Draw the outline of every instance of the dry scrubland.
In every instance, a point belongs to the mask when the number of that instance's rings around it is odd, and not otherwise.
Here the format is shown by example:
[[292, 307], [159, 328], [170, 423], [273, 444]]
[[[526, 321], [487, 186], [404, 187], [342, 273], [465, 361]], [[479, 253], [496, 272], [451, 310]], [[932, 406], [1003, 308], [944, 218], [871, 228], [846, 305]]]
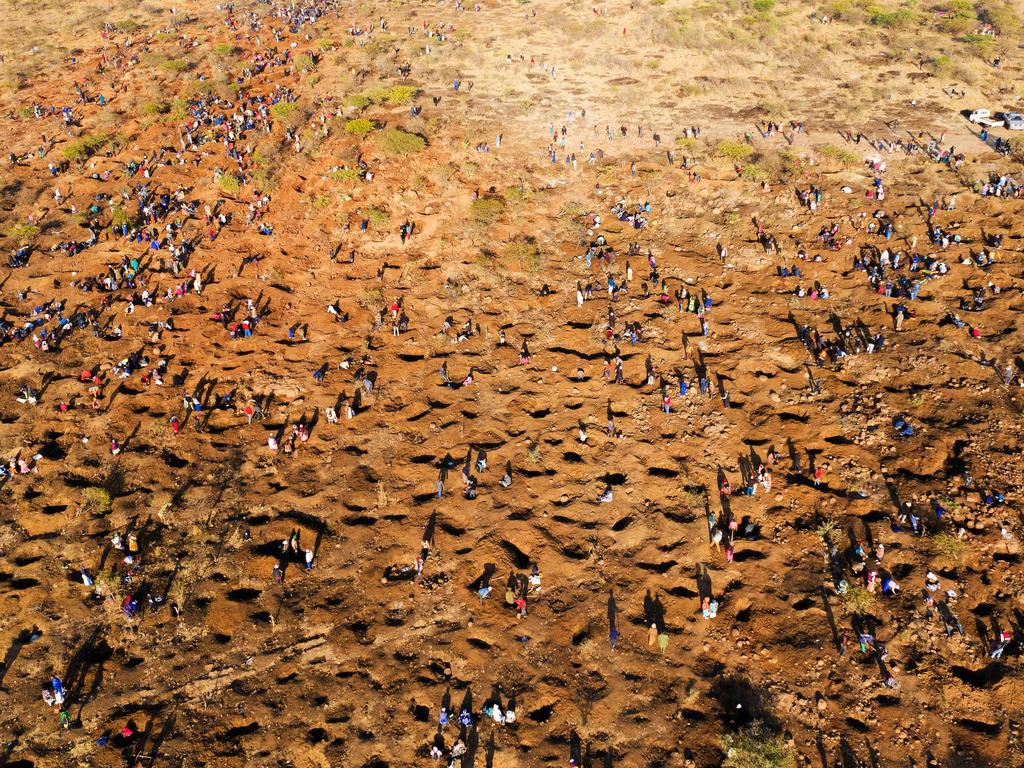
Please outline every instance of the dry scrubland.
[[[116, 290], [98, 325], [124, 329], [118, 340], [78, 329], [55, 353], [21, 340], [0, 346], [0, 447], [5, 458], [39, 455], [38, 470], [4, 480], [0, 495], [1, 766], [425, 766], [444, 690], [480, 706], [496, 684], [518, 703], [516, 726], [480, 725], [469, 765], [566, 765], [574, 732], [594, 765], [784, 768], [791, 766], [1021, 766], [1021, 657], [988, 658], [993, 628], [1021, 631], [1021, 394], [997, 372], [1021, 354], [1022, 201], [977, 196], [975, 181], [1022, 174], [1020, 144], [1006, 158], [980, 142], [959, 110], [1020, 108], [1023, 12], [1011, 2], [616, 2], [606, 5], [500, 1], [458, 12], [453, 4], [362, 3], [273, 41], [265, 19], [261, 41], [293, 56], [243, 87], [289, 86], [298, 99], [271, 107], [272, 132], [249, 131], [250, 173], [239, 179], [216, 141], [197, 164], [159, 166], [148, 183], [159, 192], [184, 186], [200, 208], [185, 228], [201, 237], [188, 265], [208, 275], [202, 292], [124, 314], [129, 290]], [[135, 208], [87, 210], [96, 192], [118, 193], [125, 164], [166, 146], [172, 159], [192, 99], [211, 92], [231, 100], [257, 41], [230, 31], [212, 1], [180, 4], [7, 3], [0, 70], [3, 148], [27, 159], [0, 167], [0, 246], [33, 246], [28, 264], [0, 277], [4, 318], [19, 327], [47, 299], [95, 309], [108, 294], [72, 286], [145, 247], [107, 238], [71, 257], [50, 246], [88, 236], [83, 224], [135, 223]], [[643, 341], [620, 340], [627, 384], [605, 383], [607, 292], [576, 308], [575, 281], [600, 278], [582, 264], [588, 212], [601, 214], [621, 282], [629, 243], [653, 250], [662, 276], [705, 290], [715, 299], [706, 339], [693, 316], [641, 296], [645, 257], [631, 257], [635, 285], [614, 307], [619, 323], [642, 322]], [[892, 333], [892, 307], [850, 263], [862, 244], [880, 242], [848, 222], [883, 207], [896, 225], [892, 246], [929, 252], [925, 205], [957, 194], [957, 207], [934, 218], [969, 241], [944, 253], [952, 274], [925, 284], [901, 333]], [[771, 492], [731, 499], [732, 512], [759, 525], [759, 539], [738, 541], [734, 563], [709, 548], [705, 505], [720, 516], [719, 471], [739, 487], [740, 466], [774, 446], [781, 452]], [[885, 567], [905, 588], [897, 597], [832, 589], [825, 548], [867, 538], [886, 544]], [[967, 157], [958, 170], [917, 155], [885, 154], [887, 200], [869, 201], [871, 147], [844, 139], [846, 130], [873, 138], [944, 137]], [[816, 368], [794, 330], [794, 319], [830, 338], [856, 320], [887, 335], [884, 350]], [[369, 354], [378, 380], [353, 419], [327, 424], [323, 412], [359, 386], [339, 363]], [[433, 494], [440, 461], [487, 449], [478, 499], [465, 500], [454, 468], [442, 502]], [[929, 569], [959, 595], [955, 608], [967, 637], [949, 639], [921, 598]], [[539, 563], [545, 587], [520, 622], [500, 594], [506, 574]], [[836, 653], [835, 636], [870, 620], [899, 687], [886, 687], [874, 654]], [[940, 322], [970, 290], [991, 280], [1003, 288], [971, 322], [981, 338]], [[381, 583], [386, 566], [411, 564], [431, 514], [438, 525], [423, 584]], [[293, 563], [279, 585], [270, 576], [281, 542], [297, 527], [318, 552], [312, 573]], [[163, 388], [116, 377], [111, 366], [136, 351], [170, 361]], [[798, 242], [827, 261], [803, 264], [806, 285], [827, 285], [831, 299], [797, 298], [775, 267], [793, 263]], [[251, 338], [234, 341], [212, 315], [250, 298], [267, 312]], [[658, 387], [642, 384], [647, 355], [668, 378], [679, 367], [694, 386], [664, 415]], [[127, 584], [110, 535], [138, 531], [143, 569]], [[311, 439], [289, 456], [267, 450], [267, 436], [315, 419]], [[648, 647], [643, 602], [648, 591], [664, 606], [666, 653]], [[204, 410], [200, 433], [182, 410], [182, 391], [207, 401], [234, 390], [237, 408]], [[608, 212], [616, 199], [652, 203], [650, 227], [635, 232]], [[70, 689], [67, 731], [38, 693], [53, 673]], [[898, 504], [910, 500], [929, 522], [926, 536], [891, 532]], [[958, 262], [981, 247], [982, 232], [1006, 236], [989, 271]], [[254, 188], [271, 196], [266, 237], [244, 221]], [[375, 330], [379, 309], [402, 297], [409, 331]], [[164, 597], [164, 606], [130, 619], [118, 607], [127, 592]], [[729, 399], [700, 397], [692, 370], [703, 359]], [[829, 253], [814, 235], [837, 220], [855, 243]], [[211, 243], [202, 206], [220, 200], [232, 219]], [[80, 125], [33, 117], [32, 104], [74, 106]], [[482, 605], [468, 585], [492, 563], [496, 593]], [[780, 241], [784, 258], [768, 256], [754, 238], [754, 217]], [[445, 360], [453, 380], [475, 369], [473, 387], [442, 388], [436, 371]], [[569, 146], [548, 162], [549, 127], [566, 124]], [[610, 652], [605, 606], [614, 592], [621, 640]], [[98, 410], [89, 407], [83, 368], [105, 379]], [[96, 738], [132, 722], [140, 735], [99, 748]], [[812, 213], [793, 194], [816, 183], [825, 202]], [[721, 604], [716, 620], [702, 618], [699, 596], [709, 588]], [[699, 184], [665, 162], [667, 148], [702, 174]], [[904, 413], [918, 432], [900, 442], [890, 424]], [[423, 24], [454, 23], [445, 41], [424, 37]], [[84, 565], [108, 597], [98, 598], [78, 580]], [[109, 103], [77, 105], [73, 82]], [[129, 40], [123, 66], [95, 68]], [[470, 318], [481, 330], [457, 345], [454, 331]], [[265, 416], [247, 427], [242, 406], [260, 402]], [[809, 482], [808, 464], [830, 467], [821, 488]], [[154, 341], [149, 324], [171, 316], [175, 325]], [[986, 507], [978, 490], [1003, 492], [1006, 504]], [[35, 407], [16, 401], [24, 385], [41, 392]], [[778, 120], [793, 142], [754, 127]], [[266, 14], [270, 6], [241, 1], [234, 12]], [[180, 283], [169, 273], [150, 273], [150, 287]], [[375, 27], [364, 46], [348, 30], [354, 25]], [[415, 237], [402, 246], [397, 227], [415, 221]], [[509, 490], [497, 483], [507, 461], [515, 474]], [[623, 438], [604, 433], [609, 406]], [[306, 340], [287, 338], [294, 323], [308, 324]], [[949, 511], [935, 524], [930, 499]], [[41, 132], [54, 144], [36, 158]], [[524, 338], [533, 358], [517, 366]], [[595, 503], [610, 482], [615, 500]], [[46, 163], [68, 164], [54, 180]], [[311, 374], [327, 363], [323, 387]]]

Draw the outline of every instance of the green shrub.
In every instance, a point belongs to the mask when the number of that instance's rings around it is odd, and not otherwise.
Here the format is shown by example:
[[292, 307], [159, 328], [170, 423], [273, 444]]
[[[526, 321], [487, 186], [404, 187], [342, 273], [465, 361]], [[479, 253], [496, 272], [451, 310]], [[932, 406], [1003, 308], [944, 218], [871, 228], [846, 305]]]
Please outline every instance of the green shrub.
[[987, 58], [991, 56], [992, 50], [995, 44], [995, 40], [991, 35], [977, 34], [967, 34], [960, 37], [961, 42], [966, 43], [978, 57]]
[[176, 98], [170, 103], [168, 111], [168, 119], [175, 122], [179, 122], [185, 120], [188, 116], [188, 101], [183, 98]]
[[501, 218], [505, 211], [505, 201], [499, 197], [480, 197], [471, 203], [470, 210], [470, 216], [475, 223], [486, 226], [493, 224]]
[[376, 226], [385, 226], [389, 219], [388, 214], [383, 210], [376, 208], [371, 208], [366, 213], [368, 219]]
[[771, 176], [771, 170], [759, 162], [755, 161], [747, 163], [743, 168], [743, 177], [751, 181], [760, 182], [768, 181]]
[[753, 0], [751, 6], [754, 11], [761, 12], [767, 12], [772, 10], [775, 5], [775, 0]]
[[383, 299], [383, 294], [380, 288], [370, 288], [364, 289], [356, 295], [357, 304], [366, 309], [374, 309], [380, 306]]
[[722, 746], [725, 753], [723, 768], [796, 768], [796, 758], [793, 751], [779, 734], [772, 732], [759, 721], [737, 732], [725, 735], [722, 740]]
[[159, 64], [160, 68], [167, 72], [174, 73], [181, 73], [187, 70], [191, 67], [191, 63], [188, 60], [167, 58], [162, 60]]
[[950, 57], [946, 55], [940, 55], [928, 62], [928, 69], [937, 77], [947, 77], [952, 73], [953, 67], [953, 63]]
[[298, 66], [302, 71], [309, 72], [315, 70], [316, 66], [316, 60], [312, 55], [307, 53], [308, 54], [303, 54], [298, 57], [296, 62]]
[[297, 112], [298, 106], [296, 102], [282, 101], [271, 106], [269, 111], [272, 117], [279, 120], [283, 120], [292, 116]]
[[354, 94], [346, 97], [344, 101], [345, 105], [353, 108], [362, 109], [368, 106], [372, 103], [371, 99], [365, 95]]
[[98, 514], [103, 515], [110, 512], [112, 505], [112, 500], [109, 492], [103, 488], [94, 486], [85, 488], [82, 493], [85, 498], [85, 503], [86, 511], [92, 514]]
[[87, 134], [74, 141], [64, 145], [62, 152], [64, 158], [71, 162], [82, 163], [113, 140], [114, 136], [110, 134]]
[[134, 218], [121, 206], [115, 206], [112, 211], [111, 223], [116, 226], [121, 226], [125, 224], [131, 224], [134, 222]]
[[752, 146], [743, 142], [728, 140], [722, 140], [717, 146], [717, 151], [720, 156], [728, 158], [732, 160], [744, 160], [752, 154], [754, 150]]
[[141, 107], [142, 114], [148, 116], [155, 116], [168, 113], [170, 109], [170, 105], [166, 102], [148, 102]]
[[964, 541], [956, 536], [948, 533], [943, 533], [934, 537], [933, 544], [935, 551], [948, 558], [954, 560], [961, 560], [966, 549], [966, 545]]
[[426, 146], [426, 140], [417, 134], [411, 133], [395, 128], [387, 128], [381, 135], [381, 144], [384, 150], [389, 153], [404, 156], [421, 152]]
[[850, 585], [842, 596], [844, 610], [850, 614], [854, 614], [863, 613], [875, 603], [876, 598], [874, 593], [868, 591], [865, 587]]
[[824, 145], [816, 148], [819, 155], [823, 158], [833, 160], [845, 166], [857, 166], [860, 162], [860, 157], [854, 152], [848, 149], [834, 145]]
[[536, 273], [540, 267], [540, 253], [535, 243], [522, 239], [511, 241], [505, 248], [504, 258], [505, 264], [508, 268], [530, 273]]
[[234, 45], [230, 43], [218, 43], [214, 48], [215, 53], [221, 56], [231, 56], [237, 54], [239, 49]]
[[391, 106], [401, 106], [411, 103], [416, 93], [416, 87], [400, 85], [396, 86], [375, 88], [368, 95], [372, 102], [378, 104], [383, 104]]
[[336, 43], [332, 39], [326, 38], [322, 38], [317, 41], [317, 45], [320, 50], [327, 51], [334, 50], [336, 47]]
[[343, 128], [347, 133], [361, 137], [365, 136], [373, 131], [375, 127], [373, 121], [366, 118], [357, 118], [347, 122]]
[[354, 168], [342, 168], [334, 170], [330, 174], [330, 178], [336, 182], [347, 183], [357, 182], [360, 178], [359, 170]]
[[868, 10], [869, 16], [869, 22], [873, 25], [889, 29], [906, 29], [918, 23], [920, 18], [917, 13], [907, 8], [901, 8], [889, 11], [880, 8], [876, 6], [870, 6]]
[[241, 182], [237, 177], [231, 174], [222, 174], [218, 180], [218, 185], [221, 190], [228, 194], [237, 194], [241, 188]]
[[28, 241], [36, 237], [40, 234], [41, 230], [40, 226], [32, 223], [23, 223], [13, 226], [8, 232], [8, 236], [13, 239], [23, 242]]
[[18, 108], [17, 111], [17, 116], [20, 118], [29, 118], [33, 117], [34, 113], [32, 107], [26, 105]]

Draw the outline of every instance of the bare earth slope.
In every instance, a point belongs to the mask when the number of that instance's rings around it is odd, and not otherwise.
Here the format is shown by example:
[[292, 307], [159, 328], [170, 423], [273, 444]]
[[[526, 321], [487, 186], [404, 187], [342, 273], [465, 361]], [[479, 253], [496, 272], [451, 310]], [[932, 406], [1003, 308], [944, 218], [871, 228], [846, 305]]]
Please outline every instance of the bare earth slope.
[[[4, 41], [0, 244], [11, 258], [1, 277], [0, 448], [11, 469], [0, 481], [0, 666], [2, 766], [408, 766], [429, 764], [432, 745], [463, 766], [612, 765], [635, 766], [1021, 766], [1022, 750], [1021, 402], [1022, 138], [1000, 127], [983, 140], [961, 109], [1017, 110], [1022, 78], [1020, 11], [998, 3], [887, 7], [856, 3], [574, 3], [222, 5], [19, 6]], [[537, 564], [542, 584], [519, 619], [503, 588]], [[39, 697], [55, 674], [63, 683], [65, 720]], [[481, 711], [496, 698], [517, 720], [500, 726]], [[438, 731], [441, 701], [450, 701], [453, 722]]]

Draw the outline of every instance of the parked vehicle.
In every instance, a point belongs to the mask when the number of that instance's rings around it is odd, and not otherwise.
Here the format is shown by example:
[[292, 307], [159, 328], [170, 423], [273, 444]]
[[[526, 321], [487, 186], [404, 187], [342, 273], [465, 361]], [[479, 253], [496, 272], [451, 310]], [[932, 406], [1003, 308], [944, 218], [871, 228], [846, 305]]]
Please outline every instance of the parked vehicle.
[[1003, 127], [1004, 121], [993, 116], [990, 110], [986, 109], [978, 109], [971, 112], [968, 118], [970, 122], [980, 125], [990, 127]]
[[1002, 115], [1004, 125], [1007, 129], [1014, 130], [1024, 130], [1024, 114], [1013, 112], [1009, 112]]

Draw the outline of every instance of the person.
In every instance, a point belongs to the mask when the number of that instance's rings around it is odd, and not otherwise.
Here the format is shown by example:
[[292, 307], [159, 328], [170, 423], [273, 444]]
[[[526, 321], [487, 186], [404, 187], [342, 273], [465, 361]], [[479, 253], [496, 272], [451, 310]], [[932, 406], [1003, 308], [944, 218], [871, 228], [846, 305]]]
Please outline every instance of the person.
[[311, 570], [314, 557], [314, 554], [312, 549], [307, 548], [305, 551], [305, 564], [307, 572]]
[[532, 567], [531, 576], [530, 574], [529, 581], [531, 591], [540, 593], [541, 589], [541, 577], [538, 566], [535, 562]]
[[514, 604], [517, 610], [517, 619], [522, 618], [526, 618], [527, 614], [527, 603], [524, 594], [520, 593], [514, 600]]
[[710, 596], [704, 596], [702, 603], [702, 612], [705, 618], [709, 620], [716, 618], [718, 607], [718, 602]]
[[1003, 630], [1000, 631], [997, 639], [993, 641], [990, 656], [993, 659], [1001, 659], [1004, 652], [1010, 644], [1012, 640], [1012, 636], [1010, 632]]
[[65, 696], [65, 690], [62, 681], [58, 676], [54, 675], [51, 679], [50, 684], [55, 696], [55, 700], [59, 704], [63, 703]]
[[825, 471], [827, 470], [829, 465], [826, 463], [815, 468], [813, 477], [814, 479], [814, 487], [820, 487], [822, 481], [824, 476]]

